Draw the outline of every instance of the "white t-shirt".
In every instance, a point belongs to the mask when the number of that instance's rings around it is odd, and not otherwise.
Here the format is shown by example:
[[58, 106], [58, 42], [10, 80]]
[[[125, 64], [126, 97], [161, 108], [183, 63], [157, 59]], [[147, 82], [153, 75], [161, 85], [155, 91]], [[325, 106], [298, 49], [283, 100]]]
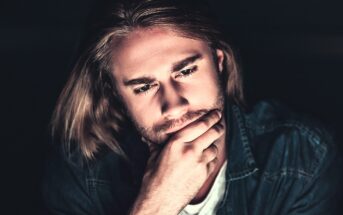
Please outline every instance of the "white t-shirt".
[[215, 215], [216, 213], [217, 208], [218, 204], [222, 199], [224, 195], [225, 191], [226, 184], [225, 175], [227, 165], [227, 161], [225, 161], [222, 166], [214, 182], [214, 183], [205, 199], [201, 202], [197, 204], [189, 204], [178, 214], [181, 215]]

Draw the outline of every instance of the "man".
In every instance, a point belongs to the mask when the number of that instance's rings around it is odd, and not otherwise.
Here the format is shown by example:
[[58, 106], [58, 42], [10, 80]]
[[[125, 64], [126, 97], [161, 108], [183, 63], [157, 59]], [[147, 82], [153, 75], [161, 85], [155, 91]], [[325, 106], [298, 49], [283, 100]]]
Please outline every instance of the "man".
[[154, 0], [143, 0], [118, 3], [101, 27], [89, 41], [58, 101], [52, 123], [53, 135], [58, 141], [49, 161], [43, 189], [48, 208], [52, 214], [257, 214], [332, 214], [334, 210], [331, 203], [335, 202], [334, 193], [338, 178], [333, 141], [326, 131], [307, 120], [298, 117], [274, 102], [262, 102], [255, 106], [250, 113], [245, 112], [241, 77], [230, 48], [207, 17], [191, 5], [174, 1]]

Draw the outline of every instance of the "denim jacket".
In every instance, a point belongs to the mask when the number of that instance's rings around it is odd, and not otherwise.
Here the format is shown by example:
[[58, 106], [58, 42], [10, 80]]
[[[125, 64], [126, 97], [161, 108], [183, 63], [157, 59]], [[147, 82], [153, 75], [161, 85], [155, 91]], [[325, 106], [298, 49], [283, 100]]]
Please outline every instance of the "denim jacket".
[[[321, 126], [314, 122], [294, 114], [286, 108], [276, 102], [270, 101], [263, 101], [254, 106], [248, 114], [236, 105], [229, 105], [227, 109], [227, 146], [228, 164], [226, 174], [226, 188], [224, 196], [218, 207], [217, 214], [222, 215], [293, 215], [336, 214], [337, 193], [342, 169], [336, 151], [336, 147], [332, 138]], [[95, 160], [85, 164], [77, 150], [70, 157], [66, 158], [58, 147], [52, 151], [47, 162], [44, 182], [42, 188], [47, 207], [52, 214], [96, 215], [127, 214], [138, 193], [147, 157], [147, 150], [135, 135], [129, 135], [126, 141], [127, 147], [131, 146], [130, 155], [135, 161], [129, 164], [113, 152], [106, 150], [99, 154]]]

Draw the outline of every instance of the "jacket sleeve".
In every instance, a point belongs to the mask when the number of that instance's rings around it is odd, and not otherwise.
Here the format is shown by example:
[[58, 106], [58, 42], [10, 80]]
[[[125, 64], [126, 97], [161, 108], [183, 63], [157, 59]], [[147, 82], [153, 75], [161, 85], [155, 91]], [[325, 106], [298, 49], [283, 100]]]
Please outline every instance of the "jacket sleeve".
[[342, 180], [342, 157], [340, 153], [337, 153], [337, 149], [334, 144], [326, 145], [326, 152], [323, 156], [321, 160], [318, 164], [317, 172], [311, 179], [308, 183], [304, 185], [302, 190], [287, 214], [292, 215], [320, 215], [324, 214], [327, 215], [342, 214], [341, 207], [342, 202], [341, 196], [339, 196], [342, 191], [341, 178]]

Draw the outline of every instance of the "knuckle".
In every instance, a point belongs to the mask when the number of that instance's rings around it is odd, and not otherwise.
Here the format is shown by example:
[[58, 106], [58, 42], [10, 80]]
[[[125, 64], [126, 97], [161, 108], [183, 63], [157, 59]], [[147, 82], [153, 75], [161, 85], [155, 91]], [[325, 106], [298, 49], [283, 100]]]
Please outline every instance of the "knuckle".
[[184, 143], [184, 146], [182, 152], [187, 158], [187, 156], [192, 157], [194, 157], [196, 154], [195, 147], [192, 145], [194, 144]]
[[218, 149], [213, 143], [210, 147], [211, 151], [216, 154], [218, 153]]
[[203, 156], [203, 162], [207, 163], [216, 158], [217, 154], [218, 151], [216, 147], [210, 146], [212, 147], [208, 147], [205, 151], [204, 149]]
[[207, 164], [207, 168], [208, 174], [212, 173], [214, 171], [216, 164], [217, 166], [218, 159], [216, 158], [214, 159], [210, 162]]
[[216, 147], [213, 147], [212, 145], [210, 146], [205, 150], [210, 154], [216, 153]]
[[219, 161], [218, 158], [216, 158], [212, 160], [211, 163], [215, 169], [216, 164], [217, 166]]

